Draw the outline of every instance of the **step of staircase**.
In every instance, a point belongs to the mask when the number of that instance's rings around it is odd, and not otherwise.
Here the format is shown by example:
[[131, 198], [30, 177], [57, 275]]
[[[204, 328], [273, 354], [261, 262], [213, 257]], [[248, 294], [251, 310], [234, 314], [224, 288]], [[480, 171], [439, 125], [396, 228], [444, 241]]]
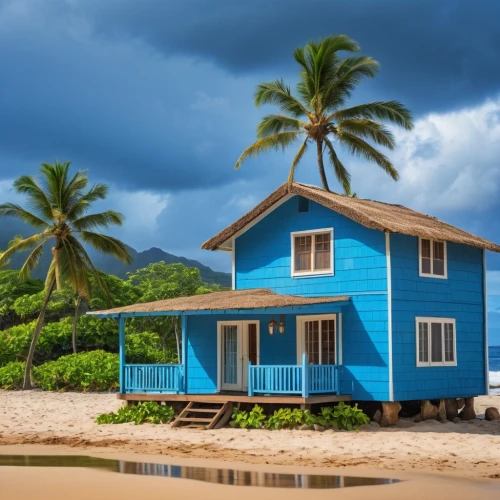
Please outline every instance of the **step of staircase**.
[[[173, 422], [172, 427], [183, 427], [209, 429], [213, 429], [217, 426], [221, 427], [227, 423], [230, 417], [232, 410], [232, 403], [228, 402], [218, 403], [209, 403], [190, 401]], [[207, 417], [206, 414], [212, 414], [212, 417]], [[201, 414], [206, 416], [197, 416]]]

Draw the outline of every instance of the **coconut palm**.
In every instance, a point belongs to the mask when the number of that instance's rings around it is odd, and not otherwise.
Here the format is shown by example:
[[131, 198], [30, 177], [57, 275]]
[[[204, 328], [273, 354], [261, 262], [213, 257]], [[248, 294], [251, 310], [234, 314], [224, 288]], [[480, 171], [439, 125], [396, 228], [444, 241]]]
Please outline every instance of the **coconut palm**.
[[408, 130], [413, 126], [411, 112], [398, 101], [379, 101], [345, 107], [355, 88], [363, 79], [374, 77], [380, 68], [378, 62], [368, 56], [353, 56], [342, 59], [338, 56], [339, 51], [356, 52], [360, 50], [358, 44], [345, 35], [327, 37], [318, 43], [312, 42], [294, 51], [294, 57], [300, 68], [300, 80], [296, 86], [296, 97], [282, 79], [258, 85], [254, 97], [256, 106], [271, 104], [278, 106], [282, 113], [265, 116], [257, 127], [258, 140], [242, 153], [235, 165], [236, 170], [248, 158], [270, 150], [283, 150], [298, 141], [302, 141], [291, 166], [288, 181], [292, 185], [296, 168], [310, 145], [315, 145], [320, 176], [324, 189], [329, 190], [323, 156], [326, 150], [328, 159], [337, 179], [347, 193], [350, 189], [350, 174], [337, 154], [340, 147], [350, 153], [376, 164], [389, 174], [394, 180], [398, 180], [398, 172], [387, 157], [366, 140], [392, 150], [395, 146], [394, 136], [379, 120], [391, 122]]
[[88, 298], [90, 289], [89, 278], [92, 274], [98, 281], [102, 281], [82, 243], [87, 244], [104, 253], [109, 254], [129, 264], [132, 259], [125, 245], [120, 240], [95, 231], [115, 225], [122, 225], [124, 218], [121, 214], [111, 210], [99, 213], [88, 214], [88, 211], [94, 201], [105, 199], [109, 188], [104, 184], [95, 184], [88, 189], [88, 180], [86, 171], [79, 171], [70, 177], [70, 162], [56, 163], [52, 165], [43, 163], [40, 169], [41, 175], [39, 179], [29, 176], [22, 176], [14, 181], [14, 189], [27, 197], [27, 209], [12, 203], [0, 203], [0, 216], [14, 216], [35, 228], [37, 233], [27, 238], [17, 237], [10, 243], [8, 249], [0, 254], [0, 266], [16, 253], [31, 250], [20, 271], [21, 278], [26, 279], [37, 265], [45, 247], [51, 245], [52, 258], [45, 282], [45, 297], [37, 322], [27, 358], [23, 389], [32, 388], [31, 377], [31, 367], [38, 338], [44, 322], [44, 317], [52, 292], [56, 289], [60, 290], [63, 283], [69, 284], [78, 297]]

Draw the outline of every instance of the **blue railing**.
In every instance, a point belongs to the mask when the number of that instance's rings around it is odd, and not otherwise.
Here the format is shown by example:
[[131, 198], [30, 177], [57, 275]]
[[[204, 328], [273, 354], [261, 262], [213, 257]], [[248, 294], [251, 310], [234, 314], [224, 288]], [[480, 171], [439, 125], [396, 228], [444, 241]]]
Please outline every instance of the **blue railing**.
[[160, 364], [156, 365], [136, 364], [128, 364], [123, 366], [124, 384], [124, 389], [126, 393], [132, 393], [136, 392], [141, 393], [147, 392], [156, 393], [178, 393], [183, 391], [182, 370], [183, 365], [179, 364]]
[[338, 369], [337, 365], [309, 365], [306, 354], [304, 354], [301, 365], [253, 365], [249, 362], [248, 375], [248, 395], [252, 397], [255, 393], [276, 394], [299, 394], [303, 397], [307, 397], [311, 394], [330, 393], [338, 393]]

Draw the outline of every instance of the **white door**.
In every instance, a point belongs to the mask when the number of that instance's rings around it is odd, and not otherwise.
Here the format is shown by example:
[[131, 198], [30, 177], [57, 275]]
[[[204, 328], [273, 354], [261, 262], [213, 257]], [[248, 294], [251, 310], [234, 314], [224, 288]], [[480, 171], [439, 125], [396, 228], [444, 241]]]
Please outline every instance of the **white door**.
[[236, 321], [234, 322], [218, 322], [218, 384], [219, 390], [245, 391], [248, 387], [248, 365], [250, 360], [254, 364], [258, 364], [259, 360], [259, 323], [254, 321]]
[[297, 358], [299, 365], [301, 362], [303, 352], [307, 352], [309, 364], [314, 364], [331, 365], [336, 364], [336, 315], [319, 315], [315, 316], [305, 316], [297, 317]]

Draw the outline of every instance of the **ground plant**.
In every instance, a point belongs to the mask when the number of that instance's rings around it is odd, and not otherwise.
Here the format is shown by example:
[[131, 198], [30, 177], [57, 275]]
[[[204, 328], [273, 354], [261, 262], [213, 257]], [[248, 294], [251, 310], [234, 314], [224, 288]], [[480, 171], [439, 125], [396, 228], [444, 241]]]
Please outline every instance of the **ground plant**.
[[234, 408], [230, 425], [236, 428], [265, 428], [269, 430], [294, 429], [304, 425], [309, 426], [319, 425], [326, 428], [333, 428], [343, 430], [358, 430], [361, 425], [369, 423], [370, 419], [357, 405], [351, 406], [342, 402], [334, 407], [325, 407], [321, 408], [320, 413], [316, 415], [309, 410], [282, 408], [276, 410], [270, 415], [266, 415], [261, 407], [256, 404], [250, 412]]
[[22, 387], [24, 373], [25, 367], [25, 362], [13, 361], [8, 363], [4, 366], [0, 368], [0, 389], [8, 390], [19, 389]]
[[139, 425], [143, 423], [162, 424], [170, 422], [174, 417], [174, 411], [172, 407], [167, 405], [161, 405], [155, 402], [139, 402], [137, 405], [121, 407], [117, 412], [113, 412], [102, 414], [96, 419], [96, 423], [101, 424], [111, 424], [132, 423]]
[[256, 428], [258, 429], [263, 427], [266, 416], [262, 407], [255, 405], [252, 410], [248, 412], [234, 408], [232, 415], [232, 419], [230, 423], [231, 427], [246, 428]]
[[73, 354], [61, 357], [57, 360], [46, 363], [35, 368], [34, 373], [34, 378], [43, 390], [57, 390], [61, 391], [70, 390], [80, 390], [84, 391], [93, 390], [113, 390], [118, 388], [118, 380], [119, 366], [118, 355], [105, 352], [100, 350], [83, 353]]

